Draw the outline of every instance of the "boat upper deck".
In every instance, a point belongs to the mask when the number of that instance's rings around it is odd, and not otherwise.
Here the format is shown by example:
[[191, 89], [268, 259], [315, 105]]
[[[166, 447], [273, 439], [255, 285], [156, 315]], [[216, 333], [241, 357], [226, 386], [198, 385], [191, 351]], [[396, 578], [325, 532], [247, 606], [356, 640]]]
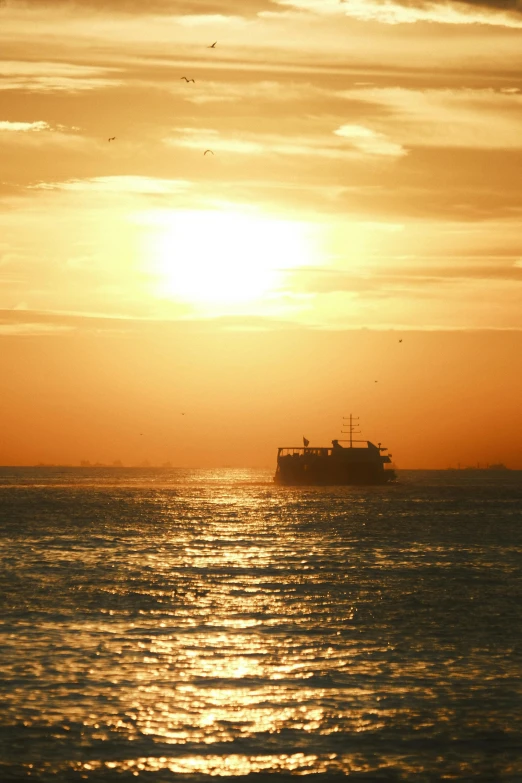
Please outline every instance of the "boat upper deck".
[[293, 457], [298, 458], [314, 458], [323, 459], [331, 457], [349, 460], [374, 460], [378, 459], [382, 462], [390, 462], [389, 456], [384, 456], [380, 453], [388, 449], [374, 444], [369, 441], [352, 441], [355, 443], [365, 444], [366, 445], [355, 446], [351, 444], [347, 447], [341, 446], [338, 441], [333, 441], [332, 447], [278, 447], [278, 461], [283, 458]]

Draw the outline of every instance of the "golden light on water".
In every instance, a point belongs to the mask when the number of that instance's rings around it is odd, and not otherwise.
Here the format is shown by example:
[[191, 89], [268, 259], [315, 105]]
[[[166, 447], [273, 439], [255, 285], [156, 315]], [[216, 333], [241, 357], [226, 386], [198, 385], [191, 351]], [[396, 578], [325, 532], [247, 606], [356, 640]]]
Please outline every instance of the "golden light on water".
[[[197, 756], [175, 757], [144, 757], [127, 760], [123, 762], [87, 763], [77, 765], [78, 770], [83, 769], [87, 770], [116, 769], [120, 772], [132, 771], [136, 775], [140, 772], [157, 772], [167, 771], [177, 774], [204, 774], [219, 777], [229, 776], [233, 777], [262, 772], [289, 772], [308, 769], [316, 773], [319, 759], [316, 755], [297, 752], [288, 754], [265, 754], [253, 756], [247, 756], [236, 754], [227, 756], [211, 755], [203, 757]], [[332, 754], [322, 760], [318, 770], [325, 771], [332, 767], [336, 760], [336, 754]]]
[[[194, 482], [192, 473], [179, 472], [180, 480], [157, 486], [149, 470], [138, 484], [83, 485], [77, 471], [67, 486], [60, 472], [52, 486], [9, 485], [8, 493], [22, 490], [42, 507], [56, 493], [52, 516], [44, 513], [15, 539], [16, 549], [5, 539], [6, 562], [20, 562], [30, 579], [13, 581], [9, 589], [13, 607], [22, 606], [19, 622], [6, 636], [5, 673], [13, 684], [2, 705], [13, 723], [4, 728], [3, 751], [12, 765], [35, 778], [78, 775], [90, 780], [119, 776], [207, 776], [236, 778], [247, 774], [319, 774], [382, 778], [399, 770], [404, 779], [438, 779], [468, 775], [481, 764], [485, 732], [494, 732], [518, 717], [508, 654], [518, 639], [505, 625], [506, 646], [497, 654], [485, 656], [480, 635], [484, 617], [499, 616], [499, 603], [472, 581], [466, 594], [461, 574], [473, 564], [473, 574], [496, 569], [507, 585], [512, 577], [512, 559], [498, 560], [491, 538], [476, 540], [476, 525], [455, 525], [455, 508], [469, 479], [436, 497], [432, 485], [406, 483], [392, 495], [355, 488], [326, 491], [283, 492], [257, 480], [258, 472], [244, 473], [241, 485], [222, 470], [223, 481]], [[500, 743], [501, 780], [518, 779], [513, 743], [507, 731]], [[437, 750], [451, 732], [468, 737], [465, 754], [448, 763]], [[423, 544], [426, 519], [445, 526], [446, 539]], [[74, 507], [71, 524], [54, 521], [69, 494]], [[486, 614], [464, 618], [470, 594], [477, 606], [485, 600]], [[84, 523], [85, 541], [77, 536], [79, 508], [85, 509]], [[44, 622], [34, 623], [29, 612], [45, 610]], [[44, 547], [37, 547], [43, 524], [47, 534]], [[490, 536], [499, 536], [493, 510]], [[17, 736], [27, 743], [21, 761]], [[464, 599], [454, 593], [457, 579]]]
[[238, 304], [256, 301], [275, 293], [283, 283], [286, 271], [311, 265], [316, 260], [312, 232], [304, 223], [273, 218], [269, 216], [234, 210], [188, 210], [153, 215], [149, 220], [153, 228], [148, 232], [145, 251], [155, 279], [155, 292], [158, 297], [202, 304]]

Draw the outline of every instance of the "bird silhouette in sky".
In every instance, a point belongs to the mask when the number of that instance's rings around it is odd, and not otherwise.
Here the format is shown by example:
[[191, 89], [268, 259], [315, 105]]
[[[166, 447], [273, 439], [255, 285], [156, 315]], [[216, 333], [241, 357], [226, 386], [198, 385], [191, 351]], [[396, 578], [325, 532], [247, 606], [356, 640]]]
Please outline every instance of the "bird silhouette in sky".
[[404, 341], [401, 339], [399, 339], [399, 343], [402, 343]]
[[215, 48], [217, 43], [217, 41], [216, 41], [211, 45], [206, 48]]
[[116, 138], [114, 135], [113, 137], [109, 137], [108, 140], [110, 142], [115, 140]]
[[204, 154], [204, 156], [208, 153], [212, 153], [210, 154], [214, 155], [213, 151], [211, 149], [207, 149], [203, 154]]
[[193, 82], [191, 83], [195, 83], [195, 80], [191, 78], [192, 79], [188, 79], [186, 76], [182, 76], [181, 79], [181, 80], [185, 80], [188, 83]]

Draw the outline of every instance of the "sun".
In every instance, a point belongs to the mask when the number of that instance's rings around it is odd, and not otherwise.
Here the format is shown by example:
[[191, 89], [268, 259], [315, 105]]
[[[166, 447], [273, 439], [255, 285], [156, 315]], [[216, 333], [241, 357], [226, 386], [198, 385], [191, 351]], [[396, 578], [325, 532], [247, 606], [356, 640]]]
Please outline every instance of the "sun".
[[147, 263], [156, 281], [156, 296], [197, 304], [216, 304], [229, 305], [253, 302], [274, 294], [280, 287], [288, 271], [312, 264], [314, 255], [312, 233], [307, 223], [278, 219], [269, 216], [232, 210], [185, 210], [165, 214], [153, 221], [155, 225], [147, 240]]

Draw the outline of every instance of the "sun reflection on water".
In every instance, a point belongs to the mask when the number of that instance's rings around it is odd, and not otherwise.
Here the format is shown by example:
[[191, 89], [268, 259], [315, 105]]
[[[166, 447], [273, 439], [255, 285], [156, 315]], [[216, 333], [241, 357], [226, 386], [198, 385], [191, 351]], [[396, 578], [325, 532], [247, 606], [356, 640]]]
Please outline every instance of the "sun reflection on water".
[[97, 762], [78, 764], [80, 769], [89, 770], [100, 769], [104, 767], [122, 772], [130, 771], [147, 772], [158, 772], [167, 770], [176, 774], [198, 773], [214, 776], [240, 776], [267, 771], [273, 772], [312, 771], [325, 771], [335, 765], [330, 762], [335, 762], [336, 754], [331, 754], [323, 760], [314, 755], [297, 752], [292, 754], [269, 754], [250, 756], [235, 754], [224, 756], [213, 755], [203, 756], [167, 757], [144, 757], [126, 760], [122, 762]]

